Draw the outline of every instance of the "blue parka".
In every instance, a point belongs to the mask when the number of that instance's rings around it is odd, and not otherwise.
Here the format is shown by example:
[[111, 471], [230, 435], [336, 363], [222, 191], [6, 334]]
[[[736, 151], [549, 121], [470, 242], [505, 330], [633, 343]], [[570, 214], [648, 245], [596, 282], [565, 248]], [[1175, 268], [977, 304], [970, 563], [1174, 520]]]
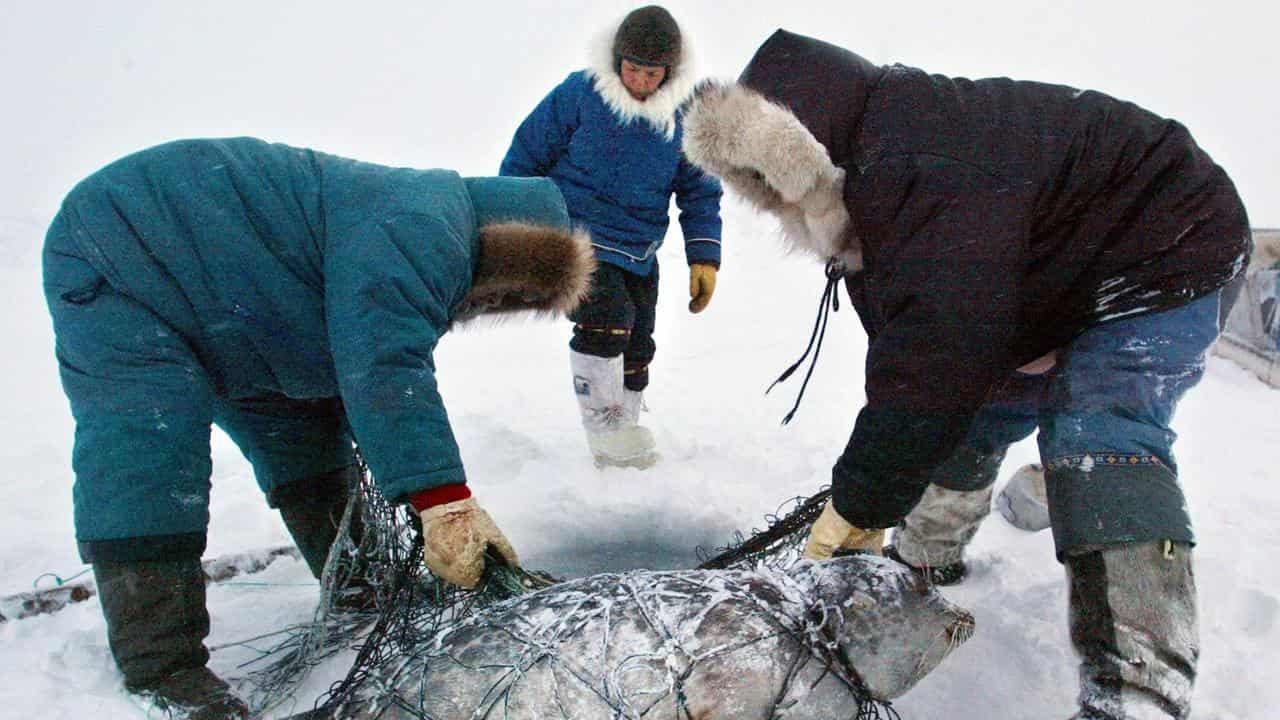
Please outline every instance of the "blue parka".
[[[45, 288], [54, 322], [63, 379], [77, 422], [77, 524], [80, 540], [189, 531], [190, 522], [168, 525], [146, 498], [118, 499], [131, 493], [129, 463], [145, 462], [147, 474], [207, 474], [182, 458], [135, 460], [112, 449], [138, 447], [138, 436], [154, 429], [129, 420], [155, 411], [157, 426], [188, 433], [209, 430], [206, 396], [235, 399], [277, 395], [299, 398], [341, 398], [352, 430], [383, 493], [393, 501], [427, 488], [466, 481], [460, 456], [437, 386], [432, 352], [473, 282], [480, 225], [514, 218], [567, 229], [570, 223], [560, 192], [546, 179], [463, 178], [451, 171], [385, 167], [250, 138], [177, 141], [127, 156], [87, 178], [70, 193], [50, 228], [45, 249]], [[90, 520], [82, 502], [115, 508]], [[119, 517], [132, 506], [138, 517]]]
[[[722, 192], [719, 181], [687, 162], [680, 152], [683, 130], [679, 109], [671, 103], [669, 117], [652, 122], [627, 110], [629, 99], [619, 92], [620, 82], [611, 69], [597, 68], [572, 73], [543, 99], [519, 127], [500, 167], [501, 176], [548, 177], [560, 188], [574, 222], [588, 226], [598, 259], [640, 275], [649, 275], [668, 228], [670, 203], [673, 193], [679, 210], [688, 263], [720, 264], [721, 221], [719, 211]], [[649, 99], [656, 107], [662, 97]]]

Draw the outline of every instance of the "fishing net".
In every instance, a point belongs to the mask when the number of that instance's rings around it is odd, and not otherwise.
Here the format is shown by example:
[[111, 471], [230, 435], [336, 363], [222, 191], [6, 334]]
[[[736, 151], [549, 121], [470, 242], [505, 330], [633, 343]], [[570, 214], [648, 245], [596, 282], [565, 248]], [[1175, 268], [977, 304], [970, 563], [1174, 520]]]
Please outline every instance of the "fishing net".
[[809, 498], [800, 497], [794, 498], [773, 514], [766, 516], [766, 526], [762, 529], [753, 529], [749, 537], [737, 532], [731, 542], [712, 556], [707, 556], [704, 550], [699, 549], [700, 569], [723, 569], [728, 567], [763, 563], [779, 568], [788, 566], [799, 557], [808, 530], [821, 513], [830, 495], [830, 489], [824, 489]]
[[[722, 573], [684, 573], [624, 573], [562, 582], [546, 574], [489, 562], [482, 583], [474, 590], [461, 589], [433, 577], [421, 560], [421, 527], [416, 513], [384, 501], [363, 466], [322, 577], [321, 599], [311, 621], [242, 643], [249, 648], [275, 640], [242, 666], [246, 674], [239, 684], [256, 715], [313, 708], [292, 717], [312, 719], [352, 717], [440, 719], [454, 716], [496, 718], [527, 716], [534, 682], [552, 682], [557, 712], [540, 717], [582, 717], [583, 707], [599, 707], [605, 717], [673, 716], [659, 708], [673, 708], [677, 718], [691, 717], [684, 683], [701, 663], [718, 663], [728, 668], [752, 652], [778, 652], [779, 641], [804, 649], [791, 663], [786, 682], [814, 682], [813, 666], [821, 667], [820, 680], [832, 674], [842, 682], [852, 701], [831, 711], [848, 720], [897, 719], [890, 704], [871, 699], [851, 668], [845, 667], [822, 630], [821, 609], [785, 613], [767, 609], [760, 601], [762, 572], [784, 569], [798, 557], [805, 532], [822, 508], [829, 493], [796, 499], [768, 518], [767, 527], [736, 539], [711, 558], [700, 552], [700, 569], [727, 570]], [[495, 637], [514, 654], [482, 669], [492, 681], [466, 707], [443, 711], [431, 684], [476, 671], [456, 648], [458, 637]], [[712, 605], [736, 615], [752, 614], [760, 625], [750, 640], [730, 647], [700, 647], [701, 641], [685, 637], [689, 623], [671, 608], [682, 606], [705, 614]], [[622, 655], [591, 654], [610, 642], [611, 614], [626, 606], [646, 620], [630, 638], [636, 647]], [[338, 661], [341, 654], [351, 658], [348, 674], [313, 701], [296, 698], [298, 687], [313, 668]], [[521, 613], [521, 596], [540, 589], [538, 618]], [[672, 669], [672, 657], [682, 658], [688, 667]], [[683, 600], [672, 606], [673, 592]]]

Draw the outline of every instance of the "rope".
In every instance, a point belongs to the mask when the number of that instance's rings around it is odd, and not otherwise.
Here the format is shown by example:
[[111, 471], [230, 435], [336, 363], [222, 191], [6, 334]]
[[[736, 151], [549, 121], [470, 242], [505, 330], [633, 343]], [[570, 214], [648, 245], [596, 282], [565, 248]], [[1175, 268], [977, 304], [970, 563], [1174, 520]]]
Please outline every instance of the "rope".
[[766, 390], [766, 395], [777, 385], [790, 377], [813, 351], [813, 356], [793, 406], [781, 421], [783, 425], [788, 424], [797, 412], [810, 379], [815, 369], [826, 329], [830, 312], [839, 312], [838, 283], [843, 277], [846, 269], [843, 263], [832, 257], [826, 264], [824, 272], [827, 279], [809, 342], [802, 356], [782, 373]]
[[55, 573], [51, 572], [42, 573], [35, 578], [32, 582], [33, 590], [39, 591], [39, 584], [42, 579], [48, 577], [52, 577], [55, 582], [54, 587], [60, 587], [91, 571], [91, 567], [82, 570], [66, 578], [63, 578]]

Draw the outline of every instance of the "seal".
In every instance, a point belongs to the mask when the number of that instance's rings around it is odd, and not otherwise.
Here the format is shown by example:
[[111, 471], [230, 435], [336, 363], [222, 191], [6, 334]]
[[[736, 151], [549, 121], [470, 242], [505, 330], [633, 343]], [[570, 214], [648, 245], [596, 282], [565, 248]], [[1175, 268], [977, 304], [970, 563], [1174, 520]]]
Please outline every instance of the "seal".
[[390, 674], [365, 684], [364, 695], [338, 706], [294, 716], [296, 720], [330, 718], [378, 719], [427, 718], [570, 718], [581, 720], [672, 716], [702, 720], [820, 720], [856, 715], [863, 703], [889, 700], [907, 691], [973, 634], [974, 619], [900, 564], [875, 556], [851, 556], [819, 563], [800, 561], [787, 570], [768, 567], [602, 574], [569, 581], [503, 602], [446, 628], [402, 659]]

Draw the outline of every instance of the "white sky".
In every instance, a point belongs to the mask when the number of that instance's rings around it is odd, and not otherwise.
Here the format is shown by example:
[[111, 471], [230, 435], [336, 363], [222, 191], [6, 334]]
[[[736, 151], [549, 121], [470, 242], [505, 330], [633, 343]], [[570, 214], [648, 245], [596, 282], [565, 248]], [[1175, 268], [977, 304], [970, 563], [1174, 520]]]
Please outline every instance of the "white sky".
[[[618, 2], [249, 2], [23, 2], [8, 0], [0, 19], [0, 217], [45, 223], [70, 185], [102, 164], [134, 150], [178, 137], [248, 134], [390, 164], [449, 167], [471, 174], [493, 173], [516, 125], [543, 93], [584, 61], [585, 30], [599, 27], [637, 4]], [[760, 42], [778, 27], [824, 38], [881, 63], [898, 62], [949, 75], [1002, 75], [1103, 90], [1182, 121], [1237, 182], [1256, 226], [1280, 226], [1280, 156], [1276, 4], [1251, 0], [1139, 2], [1112, 1], [824, 2], [666, 2], [693, 38], [706, 74], [734, 78]]]

